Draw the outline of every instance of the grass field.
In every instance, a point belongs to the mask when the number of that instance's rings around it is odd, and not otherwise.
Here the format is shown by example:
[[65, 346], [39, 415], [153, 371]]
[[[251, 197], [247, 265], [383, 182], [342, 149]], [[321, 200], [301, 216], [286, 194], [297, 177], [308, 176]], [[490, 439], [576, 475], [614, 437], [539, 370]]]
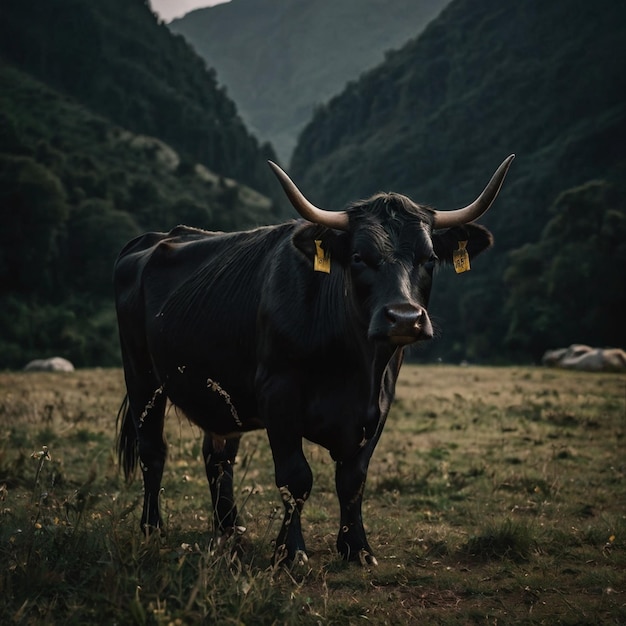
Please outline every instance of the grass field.
[[201, 433], [170, 408], [167, 422], [169, 453], [162, 493], [165, 533], [145, 540], [139, 532], [142, 487], [139, 479], [127, 487], [118, 472], [114, 447], [116, 414], [124, 393], [121, 370], [88, 370], [67, 374], [0, 373], [0, 624], [362, 624], [626, 624], [626, 377], [613, 374], [591, 374], [528, 368], [405, 366], [399, 382], [397, 399], [371, 465], [364, 506], [366, 528], [380, 565], [372, 569], [344, 563], [334, 554], [339, 511], [334, 490], [334, 468], [325, 450], [309, 444], [306, 448], [315, 476], [313, 493], [305, 508], [303, 527], [311, 558], [306, 569], [291, 572], [271, 570], [270, 560], [282, 510], [264, 432], [244, 436], [236, 469], [238, 501], [247, 530], [237, 543], [213, 548], [210, 503], [201, 457]]

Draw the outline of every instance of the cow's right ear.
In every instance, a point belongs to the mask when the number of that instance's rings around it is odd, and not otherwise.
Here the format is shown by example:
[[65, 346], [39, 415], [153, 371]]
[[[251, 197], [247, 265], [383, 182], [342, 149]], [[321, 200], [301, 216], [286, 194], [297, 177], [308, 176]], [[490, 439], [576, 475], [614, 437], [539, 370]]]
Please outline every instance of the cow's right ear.
[[455, 250], [459, 249], [459, 242], [464, 240], [469, 256], [471, 260], [493, 245], [493, 237], [490, 231], [481, 225], [473, 224], [468, 224], [463, 226], [454, 227], [433, 233], [433, 244], [435, 253], [442, 263], [452, 263]]
[[347, 255], [344, 250], [346, 247], [343, 243], [347, 238], [347, 233], [336, 231], [323, 226], [312, 224], [306, 224], [301, 226], [297, 229], [292, 237], [292, 242], [295, 248], [307, 258], [313, 268], [315, 262], [315, 258], [321, 254], [325, 254], [330, 258], [330, 262], [335, 262], [343, 264]]

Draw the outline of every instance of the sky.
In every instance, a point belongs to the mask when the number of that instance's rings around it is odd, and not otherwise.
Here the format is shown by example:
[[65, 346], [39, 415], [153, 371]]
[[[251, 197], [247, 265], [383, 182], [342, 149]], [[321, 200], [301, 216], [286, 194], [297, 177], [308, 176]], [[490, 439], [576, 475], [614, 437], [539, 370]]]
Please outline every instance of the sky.
[[227, 2], [229, 0], [150, 0], [153, 11], [158, 14], [161, 19], [168, 22], [175, 18], [180, 17], [193, 10]]

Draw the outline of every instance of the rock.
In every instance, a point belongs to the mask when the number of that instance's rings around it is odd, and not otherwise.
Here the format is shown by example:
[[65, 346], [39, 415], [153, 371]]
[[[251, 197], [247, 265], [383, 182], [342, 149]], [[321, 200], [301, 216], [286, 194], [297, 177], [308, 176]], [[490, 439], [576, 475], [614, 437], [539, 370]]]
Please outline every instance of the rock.
[[67, 372], [71, 372], [75, 369], [72, 363], [67, 359], [60, 357], [51, 357], [53, 358], [31, 360], [24, 368], [24, 371], [46, 371]]

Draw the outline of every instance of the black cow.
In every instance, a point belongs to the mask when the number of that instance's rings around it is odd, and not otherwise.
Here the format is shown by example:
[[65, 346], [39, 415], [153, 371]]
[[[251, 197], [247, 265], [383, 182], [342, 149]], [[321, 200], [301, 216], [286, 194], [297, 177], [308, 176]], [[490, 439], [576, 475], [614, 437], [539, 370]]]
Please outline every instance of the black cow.
[[166, 453], [162, 429], [167, 398], [204, 431], [203, 453], [213, 504], [215, 528], [230, 535], [238, 522], [233, 493], [233, 465], [243, 431], [266, 428], [275, 464], [275, 479], [286, 510], [273, 556], [274, 563], [307, 561], [299, 514], [312, 489], [312, 474], [302, 449], [303, 437], [326, 448], [336, 463], [336, 487], [341, 509], [337, 549], [347, 559], [376, 564], [362, 525], [361, 506], [369, 461], [381, 434], [392, 401], [405, 346], [434, 336], [427, 309], [435, 264], [451, 262], [455, 251], [465, 248], [471, 259], [491, 245], [493, 236], [484, 227], [470, 224], [487, 210], [496, 197], [513, 157], [504, 161], [476, 202], [456, 211], [440, 212], [417, 205], [405, 196], [387, 192], [351, 205], [343, 212], [326, 212], [309, 203], [279, 166], [270, 163], [292, 204], [305, 220], [226, 234], [179, 226], [168, 233], [148, 233], [133, 240], [122, 250], [115, 267], [116, 302], [127, 393], [121, 416], [118, 453], [127, 478], [131, 476], [139, 458], [145, 489], [141, 525], [144, 531], [160, 527], [159, 494]]

